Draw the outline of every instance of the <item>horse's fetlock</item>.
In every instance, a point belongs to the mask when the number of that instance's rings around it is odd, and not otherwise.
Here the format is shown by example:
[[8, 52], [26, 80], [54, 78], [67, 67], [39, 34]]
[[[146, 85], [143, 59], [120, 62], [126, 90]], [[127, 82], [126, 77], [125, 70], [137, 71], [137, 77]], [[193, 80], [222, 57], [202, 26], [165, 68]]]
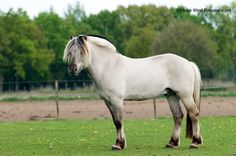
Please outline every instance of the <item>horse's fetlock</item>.
[[192, 143], [198, 145], [198, 144], [202, 144], [203, 141], [202, 140], [201, 136], [196, 137], [198, 136], [193, 136], [192, 141]]
[[179, 138], [177, 138], [171, 137], [170, 142], [169, 140], [169, 144], [171, 144], [175, 146], [178, 146], [179, 144]]

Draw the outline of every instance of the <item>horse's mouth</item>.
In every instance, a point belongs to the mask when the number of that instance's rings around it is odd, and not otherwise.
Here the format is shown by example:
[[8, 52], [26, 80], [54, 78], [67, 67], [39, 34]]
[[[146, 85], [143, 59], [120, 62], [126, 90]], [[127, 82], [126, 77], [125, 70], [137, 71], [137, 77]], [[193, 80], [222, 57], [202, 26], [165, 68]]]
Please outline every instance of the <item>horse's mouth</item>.
[[73, 77], [78, 77], [79, 74], [82, 70], [82, 68], [80, 68], [75, 71], [68, 71], [68, 74]]

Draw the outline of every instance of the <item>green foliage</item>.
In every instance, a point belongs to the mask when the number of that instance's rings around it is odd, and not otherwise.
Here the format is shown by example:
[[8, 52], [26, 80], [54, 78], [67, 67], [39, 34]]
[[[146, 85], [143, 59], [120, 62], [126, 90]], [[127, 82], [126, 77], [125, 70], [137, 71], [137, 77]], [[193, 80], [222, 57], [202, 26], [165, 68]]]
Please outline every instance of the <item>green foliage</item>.
[[67, 30], [63, 22], [63, 18], [62, 20], [57, 14], [53, 12], [48, 12], [50, 13], [42, 13], [38, 15], [39, 16], [35, 18], [35, 22], [37, 25], [42, 31], [44, 35], [47, 39], [47, 41], [45, 44], [52, 52], [54, 55], [54, 61], [50, 64], [50, 68], [49, 69], [53, 79], [63, 78], [66, 73], [65, 72], [66, 69], [64, 64], [62, 63], [62, 59], [64, 48], [68, 38], [68, 35]]
[[213, 78], [213, 77], [216, 72], [216, 66], [218, 62], [217, 53], [217, 47], [215, 42], [211, 40], [211, 38], [208, 32], [203, 28], [191, 22], [173, 22], [163, 31], [158, 35], [152, 46], [154, 51], [158, 54], [163, 53], [169, 52], [177, 54], [195, 62], [200, 68], [201, 70], [202, 76], [206, 78]]
[[74, 5], [69, 5], [65, 13], [65, 20], [64, 18], [63, 22], [65, 25], [67, 30], [65, 31], [71, 35], [77, 35], [81, 33], [85, 33], [90, 31], [91, 30], [90, 25], [88, 25], [83, 22], [81, 22], [82, 20], [87, 18], [85, 12], [82, 7], [81, 7], [79, 2], [78, 2]]
[[172, 156], [177, 155], [184, 156], [215, 155], [213, 156], [231, 155], [235, 155], [235, 141], [236, 133], [235, 129], [236, 119], [235, 117], [205, 117], [201, 119], [201, 129], [204, 140], [204, 144], [197, 150], [187, 149], [191, 142], [191, 140], [184, 138], [185, 122], [183, 122], [181, 133], [181, 146], [176, 149], [167, 149], [163, 147], [169, 140], [173, 124], [172, 118], [160, 118], [157, 120], [128, 120], [124, 121], [126, 134], [128, 145], [126, 149], [117, 153], [110, 150], [111, 146], [115, 141], [116, 134], [114, 125], [111, 120], [81, 120], [77, 121], [73, 120], [43, 121], [11, 122], [2, 122], [0, 128], [0, 155], [58, 155], [56, 156], [65, 155], [116, 155], [168, 155]]
[[[19, 9], [16, 13], [10, 9], [8, 13], [2, 15], [0, 19], [1, 23], [1, 28], [5, 36], [1, 37], [0, 40], [1, 45], [0, 50], [0, 58], [3, 62], [0, 67], [3, 72], [4, 78], [8, 81], [13, 81], [16, 79], [21, 80], [39, 78], [46, 78], [46, 74], [47, 75], [51, 74], [47, 71], [49, 65], [53, 60], [54, 53], [53, 55], [46, 45], [46, 39], [45, 37], [32, 20], [30, 20], [26, 13]], [[26, 71], [31, 71], [33, 75], [29, 75]]]
[[125, 30], [124, 30], [128, 37], [129, 36], [130, 36], [136, 32], [139, 28], [150, 28], [148, 29], [159, 31], [164, 29], [173, 18], [173, 16], [168, 8], [164, 7], [158, 7], [154, 5], [147, 5], [139, 6], [135, 5], [131, 5], [126, 8], [121, 6], [117, 9], [121, 17], [122, 23]]
[[[210, 29], [215, 41], [217, 44], [219, 48], [217, 52], [219, 57], [222, 58], [219, 60], [218, 67], [218, 77], [222, 79], [235, 79], [235, 83], [236, 81], [236, 75], [235, 77], [236, 69], [236, 18], [236, 3], [232, 2], [230, 6], [221, 6], [222, 10], [223, 8], [232, 9], [231, 13], [214, 13], [216, 14], [202, 13], [200, 12], [198, 15], [202, 20], [203, 23], [210, 28]], [[213, 6], [209, 6], [210, 9]]]
[[182, 21], [190, 21], [197, 24], [201, 24], [202, 22], [202, 20], [200, 16], [198, 16], [192, 15], [190, 11], [184, 11], [182, 10], [187, 10], [189, 9], [183, 6], [179, 6], [176, 8], [172, 8], [170, 9], [175, 19], [175, 20]]
[[173, 16], [168, 8], [164, 7], [157, 7], [154, 5], [147, 5], [139, 6], [135, 5], [131, 5], [126, 8], [121, 6], [117, 9], [118, 14], [119, 13], [121, 21], [120, 27], [121, 27], [123, 33], [118, 36], [122, 36], [122, 40], [123, 44], [122, 46], [124, 51], [123, 53], [128, 56], [133, 57], [143, 57], [148, 56], [151, 54], [150, 50], [150, 46], [152, 42], [152, 41], [157, 33], [165, 28], [165, 26], [169, 24], [169, 22], [173, 20]]
[[151, 30], [147, 28], [142, 28], [144, 29], [139, 29], [139, 32], [135, 32], [137, 33], [131, 37], [126, 43], [125, 46], [125, 50], [124, 54], [130, 57], [140, 58], [144, 57], [148, 57], [148, 56], [152, 55], [150, 47], [150, 43], [151, 45], [153, 40], [156, 36], [157, 32], [153, 30]]
[[[182, 6], [175, 8], [159, 7], [155, 5], [145, 5], [139, 6], [135, 5], [131, 5], [127, 7], [119, 6], [116, 10], [111, 12], [106, 10], [101, 11], [98, 14], [86, 16], [85, 12], [78, 1], [73, 5], [69, 5], [65, 13], [65, 17], [60, 17], [53, 11], [40, 13], [36, 18], [30, 19], [25, 11], [20, 9], [17, 11], [10, 10], [6, 13], [0, 12], [0, 81], [27, 81], [47, 79], [73, 79], [67, 75], [66, 66], [62, 61], [62, 57], [65, 45], [67, 43], [69, 35], [77, 35], [82, 33], [103, 35], [114, 44], [119, 52], [130, 57], [146, 57], [155, 54], [172, 52], [187, 58], [197, 63], [202, 73], [203, 78], [211, 78], [223, 80], [236, 80], [236, 10], [236, 3], [232, 2], [229, 6], [220, 6], [220, 8], [231, 8], [231, 13], [218, 12], [218, 13], [203, 12], [193, 15], [189, 12], [185, 11], [178, 11], [186, 8]], [[89, 79], [83, 71], [78, 79]]]
[[[116, 11], [111, 12], [106, 10], [102, 11], [96, 15], [91, 15], [87, 18], [82, 21], [81, 22], [86, 24], [90, 26], [91, 30], [90, 30], [86, 33], [91, 34], [97, 34], [103, 36], [104, 36], [110, 41], [117, 47], [118, 51], [122, 51], [123, 49], [122, 45], [123, 39], [122, 41], [123, 37], [122, 29], [120, 26], [121, 20], [118, 12]], [[81, 33], [81, 30], [80, 31]]]

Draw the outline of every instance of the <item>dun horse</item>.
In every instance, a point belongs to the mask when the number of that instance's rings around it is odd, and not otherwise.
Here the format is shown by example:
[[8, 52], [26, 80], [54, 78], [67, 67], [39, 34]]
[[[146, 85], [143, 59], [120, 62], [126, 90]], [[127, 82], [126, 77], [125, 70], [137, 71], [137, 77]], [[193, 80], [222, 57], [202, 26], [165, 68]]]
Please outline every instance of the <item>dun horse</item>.
[[191, 138], [192, 142], [189, 148], [198, 148], [200, 143], [202, 145], [202, 138], [200, 134], [199, 120], [200, 104], [200, 94], [201, 76], [198, 68], [194, 63], [174, 54], [165, 54], [139, 59], [135, 59], [124, 56], [117, 52], [115, 46], [105, 39], [101, 37], [92, 35], [80, 35], [77, 37], [71, 37], [65, 48], [63, 60], [69, 65], [68, 69], [69, 75], [77, 76], [83, 68], [86, 70], [93, 80], [100, 96], [104, 101], [110, 112], [114, 122], [117, 132], [117, 138], [115, 143], [112, 147], [113, 150], [121, 150], [125, 148], [127, 144], [122, 121], [123, 107], [123, 100], [142, 100], [154, 98], [161, 94], [165, 95], [168, 101], [170, 109], [173, 115], [174, 123], [173, 133], [166, 147], [169, 148], [177, 148], [180, 144], [180, 130], [183, 117], [183, 113], [180, 106], [180, 99], [187, 110], [187, 120], [186, 137]]

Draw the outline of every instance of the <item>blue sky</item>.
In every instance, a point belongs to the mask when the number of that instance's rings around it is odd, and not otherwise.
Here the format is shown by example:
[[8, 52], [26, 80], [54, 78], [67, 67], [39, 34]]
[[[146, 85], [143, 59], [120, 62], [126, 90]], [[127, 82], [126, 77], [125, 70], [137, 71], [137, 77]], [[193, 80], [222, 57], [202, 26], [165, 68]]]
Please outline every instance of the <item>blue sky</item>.
[[234, 0], [0, 0], [0, 10], [6, 12], [11, 8], [17, 10], [18, 8], [22, 8], [27, 11], [28, 15], [32, 17], [39, 15], [37, 14], [44, 11], [49, 11], [51, 7], [57, 13], [61, 16], [63, 16], [66, 9], [69, 4], [73, 6], [76, 2], [80, 2], [81, 5], [84, 9], [87, 15], [91, 14], [95, 14], [102, 10], [114, 10], [116, 9], [118, 5], [128, 6], [130, 4], [135, 4], [139, 5], [146, 4], [153, 4], [165, 6], [170, 7], [176, 7], [180, 5], [186, 6], [186, 7], [191, 9], [194, 8], [203, 8], [207, 6], [208, 5], [212, 5], [215, 7], [225, 4], [229, 4]]

